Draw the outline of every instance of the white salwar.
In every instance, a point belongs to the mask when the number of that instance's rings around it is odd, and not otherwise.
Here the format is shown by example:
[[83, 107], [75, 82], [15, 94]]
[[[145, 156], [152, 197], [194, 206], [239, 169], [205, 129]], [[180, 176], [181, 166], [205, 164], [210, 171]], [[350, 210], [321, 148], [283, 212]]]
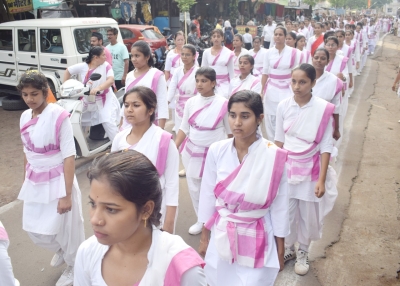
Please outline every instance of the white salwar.
[[207, 49], [203, 52], [202, 58], [202, 62], [201, 67], [209, 67], [213, 68], [216, 72], [217, 78], [217, 82], [216, 93], [225, 97], [228, 98], [229, 94], [228, 95], [229, 87], [229, 82], [235, 77], [233, 59], [234, 55], [232, 51], [225, 47], [223, 47], [219, 55], [215, 56], [211, 54], [211, 48]]
[[[81, 126], [92, 126], [102, 124], [105, 131], [110, 140], [113, 140], [118, 132], [119, 117], [120, 111], [120, 105], [113, 91], [112, 87], [108, 87], [108, 91], [103, 91], [101, 95], [97, 95], [94, 103], [89, 102], [84, 96], [84, 110], [82, 115]], [[82, 63], [76, 64], [67, 68], [68, 72], [72, 75], [78, 75], [81, 82], [86, 83], [92, 87], [90, 88], [95, 88], [106, 82], [108, 77], [114, 77], [113, 68], [106, 62], [93, 70], [89, 70], [89, 67], [87, 63]], [[91, 74], [98, 73], [102, 76], [98, 81], [92, 81], [89, 79]]]
[[255, 52], [252, 48], [249, 52], [250, 55], [253, 56], [255, 64], [254, 63], [253, 75], [257, 77], [261, 77], [262, 75], [264, 60], [264, 58], [268, 50], [262, 47], [261, 47], [259, 51]]
[[175, 129], [177, 133], [181, 125], [183, 114], [184, 108], [188, 99], [196, 95], [197, 95], [195, 74], [199, 67], [195, 66], [185, 74], [184, 71], [184, 67], [180, 67], [176, 69], [174, 77], [172, 79], [168, 89], [168, 102], [172, 103], [174, 100], [175, 112]]
[[[166, 285], [197, 286], [207, 286], [203, 268], [204, 263], [195, 251], [183, 241], [181, 237], [164, 232], [159, 230], [153, 226], [152, 237], [152, 242], [147, 257], [149, 262], [142, 280], [131, 286]], [[99, 243], [94, 235], [83, 242], [79, 249], [75, 265], [74, 280], [74, 286], [107, 286], [102, 274], [102, 262], [110, 247]]]
[[233, 51], [234, 57], [233, 56], [234, 69], [234, 77], [236, 77], [240, 75], [239, 60], [241, 56], [249, 54], [249, 51], [247, 49], [243, 48], [241, 48], [241, 51], [239, 55], [237, 57]]
[[263, 75], [269, 76], [265, 87], [264, 88], [264, 109], [265, 119], [264, 117], [266, 131], [268, 140], [273, 141], [275, 136], [275, 124], [276, 110], [279, 103], [292, 95], [290, 84], [291, 80], [291, 69], [298, 65], [300, 58], [300, 51], [299, 51], [286, 45], [280, 54], [279, 50], [274, 47], [269, 49], [264, 58]]
[[68, 266], [73, 266], [78, 247], [84, 239], [84, 233], [81, 200], [81, 194], [76, 177], [74, 176], [71, 196], [72, 206], [71, 211], [58, 215], [57, 210], [59, 199], [66, 196], [66, 189], [64, 175], [64, 159], [76, 155], [72, 127], [67, 112], [61, 107], [55, 104], [48, 104], [41, 114], [32, 120], [32, 109], [26, 110], [21, 116], [20, 124], [22, 140], [27, 161], [25, 179], [18, 198], [24, 201], [23, 214], [23, 227], [35, 244], [56, 253], [60, 249], [64, 252], [63, 257]]
[[[289, 234], [288, 219], [288, 204], [287, 183], [285, 171], [283, 173], [278, 192], [275, 198], [264, 217], [267, 234], [267, 253], [264, 257], [264, 267], [258, 268], [253, 268], [242, 266], [237, 263], [231, 263], [220, 258], [215, 242], [214, 231], [214, 226], [211, 230], [211, 236], [205, 258], [206, 265], [205, 270], [207, 281], [210, 286], [224, 285], [237, 286], [241, 286], [245, 285], [252, 286], [272, 286], [274, 283], [280, 268], [275, 237], [284, 237]], [[199, 221], [205, 223], [212, 217], [216, 209], [216, 198], [214, 192], [215, 187], [217, 183], [227, 178], [240, 164], [236, 148], [234, 146], [234, 138], [214, 143], [210, 148], [207, 156], [200, 196]], [[258, 140], [249, 147], [248, 153], [254, 152], [259, 144], [268, 144], [268, 141], [262, 138], [258, 134]], [[266, 185], [266, 193], [269, 189]]]
[[[178, 206], [179, 192], [179, 178], [178, 174], [179, 170], [179, 155], [172, 138], [169, 143], [167, 154], [160, 154], [166, 161], [164, 173], [160, 177], [160, 182], [162, 193], [162, 201], [161, 212], [162, 216], [161, 220], [161, 224], [163, 224], [165, 219], [166, 209], [167, 206]], [[159, 127], [152, 124], [150, 128], [145, 132], [143, 136], [137, 144], [132, 146], [127, 141], [127, 137], [131, 131], [132, 127], [124, 130], [117, 134], [117, 135], [113, 142], [111, 150], [112, 152], [126, 149], [136, 150], [144, 155], [157, 167], [157, 163], [159, 156], [161, 138], [164, 132], [166, 132]]]
[[[337, 196], [336, 182], [337, 183], [336, 173], [331, 166], [329, 166], [325, 185], [326, 189], [325, 195], [321, 198], [317, 198], [314, 193], [316, 181], [303, 181], [295, 183], [288, 183], [289, 197], [290, 229], [290, 233], [285, 239], [285, 243], [286, 247], [292, 247], [296, 241], [307, 248], [302, 250], [307, 251], [311, 241], [320, 239], [322, 234], [323, 220], [324, 216], [332, 209]], [[287, 99], [283, 101], [278, 105], [277, 116], [277, 126], [275, 140], [284, 143], [284, 149], [286, 141], [291, 141], [292, 146], [296, 140], [300, 143], [302, 139], [294, 138], [286, 132], [296, 120], [301, 119], [303, 123], [307, 120], [301, 114], [309, 114], [309, 109], [318, 108], [323, 104], [316, 104], [322, 99], [312, 96], [310, 101], [305, 105], [301, 107], [297, 104], [293, 97]], [[320, 154], [327, 153], [331, 153], [333, 148], [332, 139], [333, 128], [332, 123], [333, 118], [331, 117], [323, 134], [322, 139], [316, 148]], [[308, 121], [310, 126], [308, 130], [314, 130], [315, 126], [319, 126], [320, 122], [314, 122], [312, 120]], [[303, 134], [299, 134], [300, 138], [304, 138]]]
[[[202, 111], [196, 119], [196, 123], [204, 123], [197, 127], [213, 126], [220, 112], [223, 112], [222, 108], [227, 105], [226, 99], [220, 95], [216, 95], [209, 97], [204, 97], [199, 94], [188, 100], [185, 107], [184, 114], [180, 128], [184, 132], [187, 137], [181, 147], [182, 162], [186, 171], [186, 177], [189, 193], [191, 197], [196, 216], [198, 216], [199, 201], [200, 195], [200, 188], [203, 174], [204, 164], [208, 149], [211, 144], [227, 138], [227, 134], [231, 134], [228, 119], [228, 114], [226, 109], [223, 117], [218, 123], [213, 130], [201, 130], [193, 127], [189, 120], [197, 111], [212, 103], [213, 105]], [[203, 156], [198, 157], [202, 152]], [[187, 148], [189, 146], [190, 154]], [[204, 154], [203, 149], [206, 149]]]

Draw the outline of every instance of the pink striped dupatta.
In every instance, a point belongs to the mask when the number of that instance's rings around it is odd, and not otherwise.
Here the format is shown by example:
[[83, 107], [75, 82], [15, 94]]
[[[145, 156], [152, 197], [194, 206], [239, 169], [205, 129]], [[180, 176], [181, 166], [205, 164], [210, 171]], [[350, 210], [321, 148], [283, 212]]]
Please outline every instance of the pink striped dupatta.
[[329, 122], [332, 117], [335, 107], [334, 105], [318, 97], [312, 97], [313, 103], [307, 108], [302, 111], [299, 115], [285, 130], [285, 136], [284, 149], [288, 151], [288, 159], [286, 164], [288, 181], [291, 184], [298, 184], [304, 181], [318, 181], [320, 170], [320, 157], [319, 146]]
[[208, 151], [210, 145], [215, 142], [215, 138], [211, 137], [213, 133], [207, 131], [211, 131], [216, 130], [217, 126], [223, 119], [227, 111], [228, 100], [221, 96], [217, 95], [212, 102], [204, 106], [192, 114], [189, 119], [190, 128], [198, 132], [206, 131], [203, 135], [208, 138], [210, 143], [208, 146], [200, 146], [195, 144], [190, 140], [190, 136], [186, 137], [181, 146], [180, 150], [185, 167], [187, 176], [195, 178], [202, 178], [204, 169], [205, 161]]
[[277, 195], [287, 156], [287, 152], [268, 141], [262, 138], [255, 142], [256, 146], [246, 156], [243, 162], [225, 179], [216, 184], [214, 191], [216, 198], [216, 212], [204, 226], [210, 230], [214, 225], [213, 231], [217, 250], [221, 259], [251, 268], [262, 268], [265, 264], [268, 247], [268, 238], [266, 222], [264, 218]]

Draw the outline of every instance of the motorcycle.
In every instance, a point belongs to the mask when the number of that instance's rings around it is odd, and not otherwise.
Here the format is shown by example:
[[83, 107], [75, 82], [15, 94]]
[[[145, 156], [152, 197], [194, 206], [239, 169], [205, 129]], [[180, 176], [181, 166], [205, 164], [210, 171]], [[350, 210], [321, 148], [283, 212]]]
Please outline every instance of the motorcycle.
[[[77, 156], [78, 157], [88, 157], [99, 153], [110, 147], [112, 143], [110, 139], [105, 136], [105, 132], [102, 124], [97, 125], [86, 128], [82, 126], [82, 115], [84, 112], [84, 106], [81, 97], [87, 97], [89, 101], [94, 100], [94, 96], [90, 95], [91, 84], [84, 84], [75, 79], [70, 79], [61, 84], [59, 72], [55, 72], [55, 76], [59, 80], [60, 86], [60, 98], [56, 103], [70, 113], [70, 120], [72, 125]], [[119, 102], [121, 103], [124, 95], [125, 89], [123, 88], [118, 91], [115, 94]], [[101, 75], [94, 72], [90, 77], [90, 81], [96, 81], [100, 79]]]
[[155, 67], [160, 70], [163, 71], [164, 71], [165, 66], [166, 56], [168, 52], [165, 47], [160, 47], [160, 48], [155, 50], [154, 53], [154, 59]]

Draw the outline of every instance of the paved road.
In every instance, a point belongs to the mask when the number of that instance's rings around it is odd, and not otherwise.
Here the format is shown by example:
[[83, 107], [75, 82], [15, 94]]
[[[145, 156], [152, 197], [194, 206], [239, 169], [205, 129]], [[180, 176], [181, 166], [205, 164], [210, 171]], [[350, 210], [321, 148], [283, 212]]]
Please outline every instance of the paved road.
[[[11, 241], [9, 251], [12, 261], [16, 278], [20, 280], [22, 286], [29, 285], [54, 285], [64, 268], [52, 268], [49, 264], [53, 254], [34, 245], [30, 240], [26, 233], [22, 230], [21, 220], [22, 210], [22, 202], [16, 201], [0, 208], [0, 219], [5, 226], [9, 234]], [[351, 184], [353, 165], [359, 163], [359, 156], [356, 155], [354, 164], [343, 164], [342, 156], [339, 156], [336, 166], [339, 177], [340, 194], [338, 199], [339, 203], [327, 218], [325, 224], [324, 235], [322, 239], [316, 243], [312, 245], [310, 259], [313, 260], [318, 257], [323, 257], [325, 252], [325, 248], [338, 238], [344, 215], [343, 210], [345, 204], [348, 199], [348, 189]], [[177, 234], [182, 236], [185, 241], [196, 249], [198, 245], [199, 236], [190, 236], [187, 231], [191, 224], [195, 222], [195, 215], [192, 206], [185, 179], [180, 178], [180, 204], [176, 232]], [[356, 78], [356, 89], [349, 103], [349, 109], [345, 125], [346, 130], [351, 130], [356, 133], [362, 130], [363, 126], [355, 123], [354, 116], [360, 107], [360, 100], [362, 91], [362, 87], [368, 80], [370, 76], [370, 66], [367, 62], [367, 66], [362, 75]], [[306, 276], [301, 277], [293, 273], [294, 262], [290, 261], [286, 266], [283, 272], [279, 275], [276, 285], [305, 285], [309, 286], [320, 285], [314, 272], [310, 271]], [[87, 165], [91, 160], [87, 160], [84, 162], [77, 162], [82, 166], [76, 170], [81, 173], [77, 175], [82, 194], [83, 210], [85, 222], [85, 232], [87, 238], [93, 234], [89, 223], [89, 208], [87, 204], [88, 200], [89, 185], [85, 173]], [[349, 140], [343, 140], [341, 154], [349, 152]], [[171, 129], [171, 123], [169, 123], [166, 129]]]

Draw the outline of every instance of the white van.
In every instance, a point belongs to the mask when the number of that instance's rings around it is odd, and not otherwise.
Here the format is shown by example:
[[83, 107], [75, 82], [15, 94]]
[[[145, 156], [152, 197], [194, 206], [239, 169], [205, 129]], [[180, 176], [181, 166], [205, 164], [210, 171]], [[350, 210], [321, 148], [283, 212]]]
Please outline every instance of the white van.
[[[87, 56], [90, 48], [90, 40], [92, 32], [98, 32], [103, 34], [103, 45], [105, 46], [109, 44], [107, 37], [107, 29], [112, 28], [118, 28], [118, 24], [114, 19], [106, 18], [52, 18], [50, 19], [44, 19], [24, 20], [8, 22], [0, 24], [0, 92], [15, 93], [14, 87], [18, 84], [20, 75], [29, 69], [36, 69], [41, 71], [48, 79], [50, 87], [57, 98], [59, 97], [59, 82], [55, 75], [56, 70], [61, 75], [61, 79], [66, 68], [75, 64], [83, 62]], [[118, 35], [118, 42], [124, 43], [120, 33]]]

